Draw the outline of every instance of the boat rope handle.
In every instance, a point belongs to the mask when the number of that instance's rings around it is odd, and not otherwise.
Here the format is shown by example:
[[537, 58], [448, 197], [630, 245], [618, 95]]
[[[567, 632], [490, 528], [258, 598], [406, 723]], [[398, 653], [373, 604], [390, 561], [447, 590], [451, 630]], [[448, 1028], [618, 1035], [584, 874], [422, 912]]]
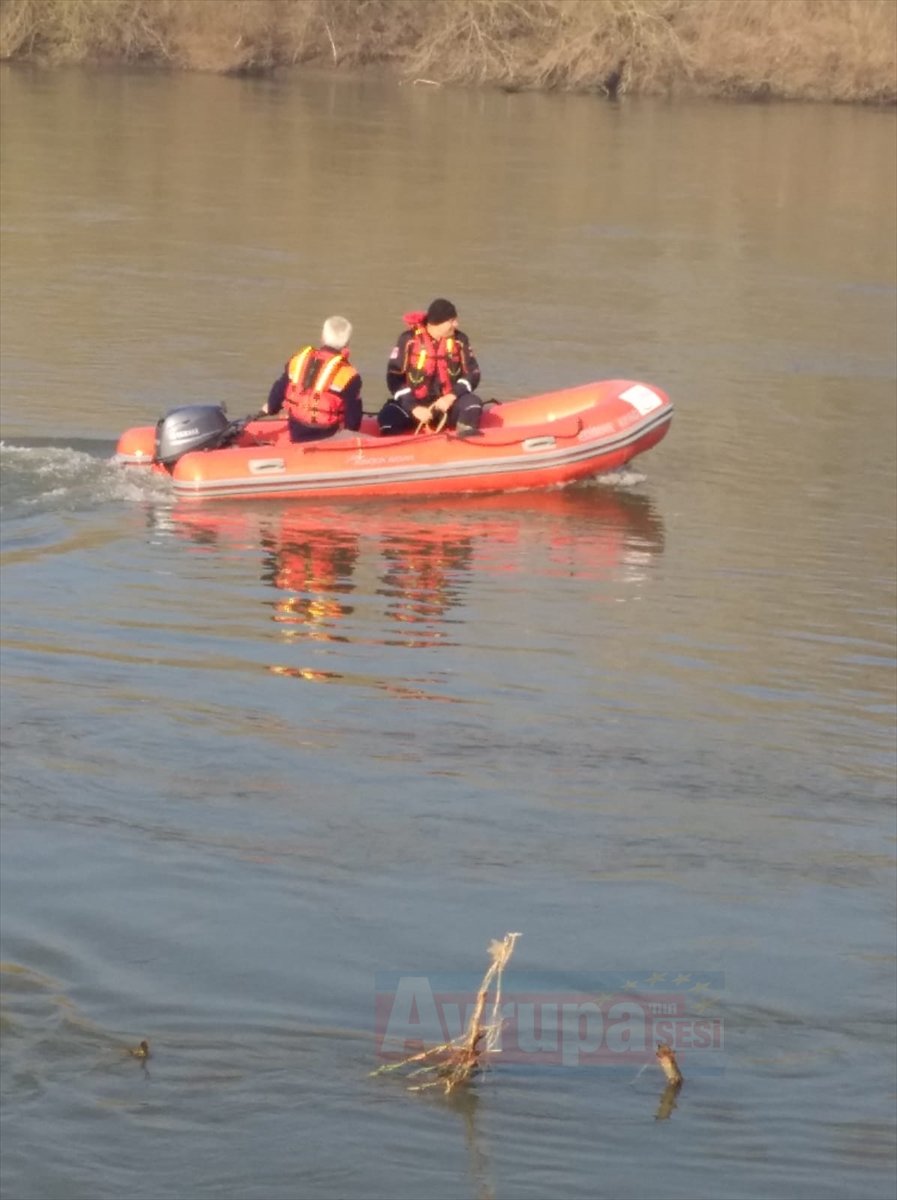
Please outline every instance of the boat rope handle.
[[[520, 443], [528, 437], [551, 436], [559, 439], [568, 440], [578, 435], [584, 427], [581, 417], [571, 416], [554, 422], [554, 428], [534, 427], [528, 433], [515, 426], [505, 429], [480, 429], [486, 436], [479, 438], [463, 438], [467, 450], [487, 451]], [[358, 450], [379, 448], [384, 445], [395, 446], [410, 442], [426, 426], [422, 423], [421, 429], [405, 435], [365, 435], [357, 431], [352, 431], [354, 436], [351, 444]], [[320, 453], [344, 452], [349, 444], [348, 439], [328, 438], [303, 444], [304, 455]]]
[[425, 432], [441, 433], [449, 416], [447, 411], [439, 413], [440, 419], [434, 427], [431, 423], [436, 415], [432, 410], [431, 405], [431, 413], [428, 418], [420, 421], [415, 431], [415, 436]]

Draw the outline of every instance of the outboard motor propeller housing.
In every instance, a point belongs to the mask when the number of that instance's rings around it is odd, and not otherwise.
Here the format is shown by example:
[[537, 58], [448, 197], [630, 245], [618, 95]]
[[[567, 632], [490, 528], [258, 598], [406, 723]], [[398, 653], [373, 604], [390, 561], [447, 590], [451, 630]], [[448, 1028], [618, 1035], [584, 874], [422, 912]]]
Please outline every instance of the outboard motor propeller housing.
[[157, 422], [155, 435], [154, 460], [170, 468], [182, 455], [193, 451], [220, 448], [238, 431], [229, 419], [223, 407], [218, 405], [190, 405], [171, 410]]

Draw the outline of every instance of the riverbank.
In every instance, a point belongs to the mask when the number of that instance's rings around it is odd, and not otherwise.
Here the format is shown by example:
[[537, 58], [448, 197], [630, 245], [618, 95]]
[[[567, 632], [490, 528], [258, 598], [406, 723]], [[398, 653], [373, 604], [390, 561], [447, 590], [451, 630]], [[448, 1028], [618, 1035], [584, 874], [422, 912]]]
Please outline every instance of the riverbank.
[[305, 64], [350, 71], [368, 67], [390, 68], [403, 80], [523, 89], [593, 91], [600, 94], [695, 95], [739, 99], [782, 99], [884, 104], [897, 103], [897, 3], [893, 0], [428, 0], [140, 0], [0, 0], [0, 58], [52, 65], [67, 63], [131, 64], [235, 74], [265, 74]]

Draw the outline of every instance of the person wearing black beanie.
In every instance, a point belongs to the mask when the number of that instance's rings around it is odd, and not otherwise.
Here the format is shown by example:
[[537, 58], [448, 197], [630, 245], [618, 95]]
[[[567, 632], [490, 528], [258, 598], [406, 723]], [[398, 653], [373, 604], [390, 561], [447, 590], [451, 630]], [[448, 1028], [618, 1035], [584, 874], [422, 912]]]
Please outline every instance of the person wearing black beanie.
[[437, 298], [431, 302], [425, 315], [425, 323], [428, 325], [438, 325], [453, 319], [457, 319], [457, 310], [452, 302], [443, 298]]
[[399, 434], [427, 426], [440, 430], [444, 427], [457, 432], [459, 437], [477, 434], [484, 404], [475, 391], [480, 381], [480, 369], [466, 334], [457, 328], [458, 315], [455, 305], [444, 297], [432, 300], [426, 311], [406, 314], [405, 319], [407, 325], [391, 352], [387, 369], [387, 384], [391, 396], [378, 414], [378, 423], [382, 434]]

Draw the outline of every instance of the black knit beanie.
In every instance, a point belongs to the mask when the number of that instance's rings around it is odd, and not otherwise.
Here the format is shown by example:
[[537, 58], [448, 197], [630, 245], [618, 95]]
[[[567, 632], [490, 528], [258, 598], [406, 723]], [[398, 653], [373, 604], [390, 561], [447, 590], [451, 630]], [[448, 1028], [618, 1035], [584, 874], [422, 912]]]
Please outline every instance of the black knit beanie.
[[442, 298], [437, 298], [432, 301], [426, 313], [425, 320], [427, 324], [438, 325], [457, 317], [457, 311], [455, 307], [449, 300]]

